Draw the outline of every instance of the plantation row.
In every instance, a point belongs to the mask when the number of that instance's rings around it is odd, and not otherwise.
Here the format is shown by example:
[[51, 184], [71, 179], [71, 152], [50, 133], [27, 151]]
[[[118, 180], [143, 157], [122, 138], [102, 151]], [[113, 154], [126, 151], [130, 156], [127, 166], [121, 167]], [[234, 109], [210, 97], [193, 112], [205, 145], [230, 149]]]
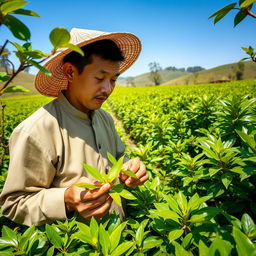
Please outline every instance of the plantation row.
[[[105, 216], [99, 224], [93, 219], [87, 223], [82, 223], [75, 217], [67, 221], [58, 221], [50, 225], [29, 228], [15, 224], [1, 217], [2, 232], [0, 240], [0, 255], [165, 255], [185, 256], [190, 255], [256, 255], [256, 227], [254, 222], [256, 214], [255, 164], [256, 143], [255, 139], [256, 109], [256, 81], [244, 81], [220, 85], [172, 86], [142, 88], [117, 88], [109, 99], [106, 108], [111, 108], [122, 122], [127, 132], [137, 144], [138, 148], [126, 150], [131, 157], [139, 157], [144, 161], [151, 175], [150, 180], [143, 186], [131, 191], [137, 200], [127, 200], [127, 217], [125, 222], [121, 223], [119, 218], [113, 214]], [[5, 99], [7, 105], [5, 114], [6, 140], [15, 126], [28, 115], [51, 99], [39, 96]], [[8, 155], [0, 177], [3, 184], [8, 164]], [[126, 135], [120, 130], [121, 137], [125, 139]]]

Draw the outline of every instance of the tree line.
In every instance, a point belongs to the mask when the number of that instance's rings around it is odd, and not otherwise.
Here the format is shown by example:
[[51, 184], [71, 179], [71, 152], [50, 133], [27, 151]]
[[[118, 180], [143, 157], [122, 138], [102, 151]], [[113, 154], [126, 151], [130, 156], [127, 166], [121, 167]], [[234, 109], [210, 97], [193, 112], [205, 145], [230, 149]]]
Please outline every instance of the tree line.
[[195, 66], [184, 68], [177, 68], [174, 66], [168, 66], [170, 67], [166, 67], [165, 70], [176, 71], [186, 72], [193, 73], [198, 72], [206, 69], [200, 66]]

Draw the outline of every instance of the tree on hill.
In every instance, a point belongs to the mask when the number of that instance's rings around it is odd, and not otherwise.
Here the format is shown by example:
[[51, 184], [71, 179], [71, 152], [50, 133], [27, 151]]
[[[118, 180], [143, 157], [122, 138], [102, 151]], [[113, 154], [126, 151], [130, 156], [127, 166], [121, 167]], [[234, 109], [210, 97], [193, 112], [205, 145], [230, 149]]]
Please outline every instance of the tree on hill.
[[169, 66], [171, 67], [166, 67], [165, 70], [176, 71], [178, 71], [185, 72], [185, 68], [177, 68], [174, 66]]
[[187, 72], [192, 73], [198, 72], [206, 69], [200, 66], [194, 66], [192, 67], [188, 67], [186, 70]]
[[150, 76], [151, 80], [153, 81], [154, 85], [160, 85], [161, 81], [161, 76], [159, 72], [161, 69], [162, 71], [161, 65], [160, 67], [159, 63], [155, 62], [151, 62], [150, 64], [149, 62]]

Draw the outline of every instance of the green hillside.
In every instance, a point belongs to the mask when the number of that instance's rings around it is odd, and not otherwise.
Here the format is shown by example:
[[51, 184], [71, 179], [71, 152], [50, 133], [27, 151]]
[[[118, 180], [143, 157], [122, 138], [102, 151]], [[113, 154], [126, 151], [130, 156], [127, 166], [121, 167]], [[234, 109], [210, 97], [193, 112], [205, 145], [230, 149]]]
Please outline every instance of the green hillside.
[[[121, 86], [137, 86], [135, 87], [142, 86], [152, 86], [154, 85], [152, 80], [150, 77], [150, 72], [131, 78], [125, 78], [121, 77], [121, 78], [117, 80], [117, 84]], [[161, 83], [164, 83], [168, 81], [185, 75], [189, 73], [185, 72], [177, 71], [164, 70], [160, 70], [159, 73], [161, 77]]]
[[[14, 79], [11, 83], [10, 85], [12, 86], [16, 85], [17, 86], [22, 86], [28, 89], [31, 93], [36, 94], [38, 93], [34, 86], [34, 80], [35, 76], [31, 74], [24, 72], [20, 72]], [[5, 71], [2, 67], [0, 70], [1, 71]], [[0, 83], [1, 85], [3, 84], [1, 83]]]
[[[186, 75], [175, 79], [171, 79], [168, 81], [163, 83], [163, 84], [168, 85], [194, 84], [207, 83], [222, 82], [226, 81], [237, 80], [237, 73], [241, 64], [237, 63], [231, 63], [233, 64], [229, 64], [216, 67], [211, 69], [200, 71], [201, 72], [191, 73]], [[244, 69], [242, 72], [242, 79], [252, 79], [256, 78], [256, 63], [254, 62], [249, 61], [247, 62], [242, 62], [242, 63]]]

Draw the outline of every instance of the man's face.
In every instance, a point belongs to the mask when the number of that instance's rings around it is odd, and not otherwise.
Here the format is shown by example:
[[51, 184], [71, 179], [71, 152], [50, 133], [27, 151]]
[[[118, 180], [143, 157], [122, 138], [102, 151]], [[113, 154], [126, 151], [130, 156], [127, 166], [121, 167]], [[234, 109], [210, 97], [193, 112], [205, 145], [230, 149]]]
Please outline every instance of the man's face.
[[100, 108], [103, 103], [108, 97], [112, 92], [115, 86], [115, 82], [119, 74], [120, 62], [118, 61], [113, 61], [105, 60], [97, 56], [92, 55], [92, 63], [85, 66], [81, 74], [78, 73], [77, 69], [73, 66], [73, 73], [72, 80], [69, 84], [67, 91], [63, 92], [71, 104], [78, 109], [84, 112], [89, 113], [90, 110], [95, 110]]

